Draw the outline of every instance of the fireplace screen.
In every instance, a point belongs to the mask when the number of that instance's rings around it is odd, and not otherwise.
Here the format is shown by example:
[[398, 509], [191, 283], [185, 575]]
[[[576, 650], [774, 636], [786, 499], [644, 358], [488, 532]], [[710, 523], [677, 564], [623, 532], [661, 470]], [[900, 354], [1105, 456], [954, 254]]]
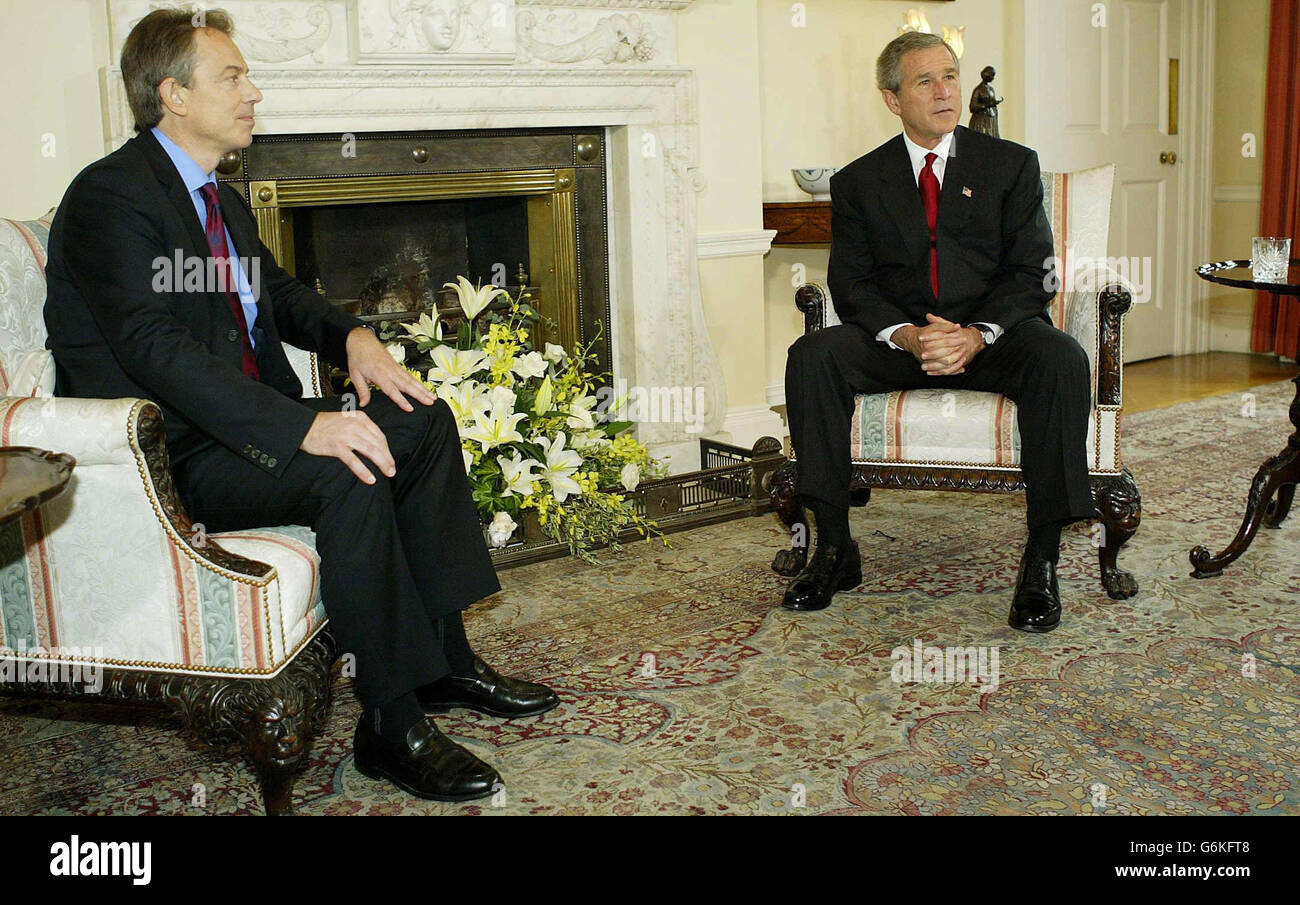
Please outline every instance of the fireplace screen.
[[514, 296], [521, 286], [527, 286], [530, 274], [527, 202], [523, 199], [506, 197], [362, 205], [325, 205], [298, 210], [293, 219], [293, 243], [297, 276], [352, 313], [366, 319], [400, 319], [428, 311], [435, 302], [444, 310], [454, 303], [454, 293], [442, 287], [462, 274], [473, 283], [504, 285]]
[[251, 147], [224, 157], [217, 171], [245, 193], [257, 219], [260, 237], [284, 267], [336, 304], [366, 320], [411, 320], [436, 305], [453, 327], [457, 311], [453, 292], [442, 287], [462, 274], [472, 282], [502, 286], [512, 293], [526, 286], [538, 310], [555, 325], [535, 338], [572, 347], [591, 344], [599, 371], [611, 370], [604, 134], [554, 129], [313, 135], [256, 136]]

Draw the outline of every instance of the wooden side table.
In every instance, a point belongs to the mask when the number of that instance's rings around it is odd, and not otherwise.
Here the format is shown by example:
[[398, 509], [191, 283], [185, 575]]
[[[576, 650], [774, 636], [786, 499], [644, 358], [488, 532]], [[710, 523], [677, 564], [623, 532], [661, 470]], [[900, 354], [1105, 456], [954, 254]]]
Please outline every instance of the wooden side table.
[[763, 204], [764, 229], [775, 229], [778, 233], [771, 243], [776, 246], [829, 245], [831, 241], [831, 203], [827, 201], [811, 201], [807, 202], [769, 202]]
[[58, 496], [67, 487], [76, 463], [71, 456], [30, 447], [0, 447], [0, 523], [8, 522]]
[[[1243, 520], [1235, 538], [1220, 554], [1212, 555], [1206, 547], [1198, 545], [1191, 550], [1189, 556], [1193, 568], [1192, 577], [1205, 578], [1220, 575], [1224, 567], [1243, 554], [1253, 541], [1261, 522], [1268, 528], [1279, 528], [1289, 512], [1300, 476], [1300, 373], [1293, 380], [1296, 386], [1296, 395], [1289, 408], [1289, 417], [1294, 429], [1284, 449], [1264, 462], [1256, 473], [1249, 490]], [[1197, 276], [1208, 281], [1228, 286], [1270, 292], [1277, 296], [1300, 296], [1300, 259], [1291, 259], [1286, 282], [1268, 283], [1254, 281], [1248, 260], [1233, 260], [1204, 264], [1196, 269]], [[1296, 358], [1300, 362], [1300, 347]]]

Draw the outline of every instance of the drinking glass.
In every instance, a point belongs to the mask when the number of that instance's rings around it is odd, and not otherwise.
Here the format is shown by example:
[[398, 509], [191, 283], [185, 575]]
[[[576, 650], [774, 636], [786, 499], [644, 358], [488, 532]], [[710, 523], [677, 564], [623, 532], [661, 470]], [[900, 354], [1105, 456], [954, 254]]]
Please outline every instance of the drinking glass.
[[1257, 282], [1270, 282], [1279, 283], [1286, 282], [1289, 264], [1291, 239], [1280, 237], [1253, 237], [1251, 267], [1253, 280]]

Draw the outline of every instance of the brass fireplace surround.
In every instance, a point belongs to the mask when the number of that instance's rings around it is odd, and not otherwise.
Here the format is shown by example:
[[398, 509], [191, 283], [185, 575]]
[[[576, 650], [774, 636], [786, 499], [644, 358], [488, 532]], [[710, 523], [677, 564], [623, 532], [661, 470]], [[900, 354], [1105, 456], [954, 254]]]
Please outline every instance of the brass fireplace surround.
[[593, 341], [599, 370], [610, 369], [608, 264], [606, 258], [605, 163], [602, 132], [540, 129], [450, 132], [361, 133], [257, 136], [249, 148], [225, 156], [217, 169], [223, 181], [237, 185], [253, 208], [262, 241], [288, 271], [295, 272], [293, 212], [308, 207], [512, 196], [526, 198], [530, 274], [529, 285], [540, 287], [540, 310], [557, 324], [558, 336], [545, 337], [568, 348]]

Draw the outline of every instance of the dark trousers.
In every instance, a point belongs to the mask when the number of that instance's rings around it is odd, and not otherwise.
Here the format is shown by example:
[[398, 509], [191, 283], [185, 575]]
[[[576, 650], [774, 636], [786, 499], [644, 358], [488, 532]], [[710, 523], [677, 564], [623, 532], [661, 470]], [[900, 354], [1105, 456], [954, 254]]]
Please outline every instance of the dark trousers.
[[848, 508], [851, 471], [850, 437], [855, 395], [921, 388], [966, 389], [1001, 393], [1016, 402], [1021, 440], [1021, 466], [1026, 485], [1028, 525], [1031, 529], [1054, 522], [1091, 518], [1094, 514], [1086, 458], [1086, 430], [1091, 401], [1088, 355], [1072, 337], [1038, 318], [1016, 325], [969, 362], [963, 375], [929, 377], [911, 353], [892, 349], [855, 325], [836, 325], [802, 336], [789, 349], [786, 372], [786, 402], [792, 442], [798, 463], [797, 494]]
[[[355, 689], [364, 705], [372, 707], [450, 673], [438, 630], [438, 618], [461, 610], [500, 589], [470, 493], [453, 415], [442, 399], [430, 406], [413, 401], [414, 411], [408, 414], [377, 390], [363, 410], [384, 433], [396, 465], [396, 475], [390, 479], [358, 453], [378, 479], [372, 486], [362, 482], [339, 460], [298, 451], [278, 479], [224, 447], [207, 448], [186, 460], [175, 475], [178, 492], [192, 519], [211, 533], [287, 524], [309, 525], [316, 533], [324, 605], [341, 651], [356, 655]], [[301, 403], [317, 411], [340, 411], [344, 397], [306, 398]]]

